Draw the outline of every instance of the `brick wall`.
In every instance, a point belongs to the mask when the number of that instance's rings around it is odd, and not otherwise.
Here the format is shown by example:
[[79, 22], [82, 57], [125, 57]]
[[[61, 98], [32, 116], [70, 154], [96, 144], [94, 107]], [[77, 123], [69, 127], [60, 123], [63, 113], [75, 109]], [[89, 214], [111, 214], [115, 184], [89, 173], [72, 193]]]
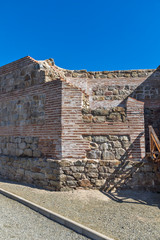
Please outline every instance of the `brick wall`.
[[[0, 68], [0, 160], [0, 174], [4, 177], [23, 182], [27, 182], [50, 189], [56, 190], [81, 187], [99, 188], [108, 184], [113, 185], [122, 179], [121, 183], [128, 187], [140, 187], [142, 180], [139, 180], [145, 175], [144, 188], [148, 184], [152, 188], [157, 180], [153, 173], [152, 167], [144, 167], [137, 171], [136, 164], [145, 157], [145, 137], [148, 142], [147, 128], [149, 123], [158, 130], [160, 122], [159, 115], [160, 82], [160, 74], [159, 70], [146, 70], [124, 71], [104, 72], [70, 71], [61, 69], [54, 65], [53, 60], [42, 61], [38, 62], [29, 57], [24, 58]], [[131, 181], [122, 180], [127, 168], [131, 169], [130, 177], [126, 177]]]
[[[38, 148], [37, 150], [41, 152], [42, 156], [46, 157], [61, 158], [61, 94], [61, 81], [57, 80], [50, 82], [45, 83], [45, 71], [41, 69], [37, 68], [37, 62], [26, 66], [20, 60], [20, 65], [18, 69], [17, 68], [18, 63], [17, 62], [16, 67], [12, 72], [12, 65], [10, 70], [8, 66], [8, 72], [0, 76], [1, 80], [0, 89], [3, 89], [4, 83], [8, 78], [8, 83], [7, 88], [5, 85], [5, 91], [2, 91], [0, 97], [0, 128], [1, 136], [7, 136], [15, 138], [22, 136], [24, 138], [30, 136], [33, 140], [33, 136], [38, 138]], [[10, 155], [10, 147], [5, 147], [5, 155]], [[29, 155], [30, 157], [34, 157], [33, 150], [28, 146], [29, 151], [33, 151]], [[15, 142], [11, 142], [6, 139], [6, 144], [10, 144]], [[29, 84], [23, 85], [24, 84], [29, 80]], [[26, 76], [28, 76], [28, 80], [26, 82]], [[21, 85], [16, 85], [18, 81]], [[22, 156], [26, 156], [23, 152]], [[0, 70], [1, 73], [1, 67]], [[4, 144], [4, 138], [3, 141]]]

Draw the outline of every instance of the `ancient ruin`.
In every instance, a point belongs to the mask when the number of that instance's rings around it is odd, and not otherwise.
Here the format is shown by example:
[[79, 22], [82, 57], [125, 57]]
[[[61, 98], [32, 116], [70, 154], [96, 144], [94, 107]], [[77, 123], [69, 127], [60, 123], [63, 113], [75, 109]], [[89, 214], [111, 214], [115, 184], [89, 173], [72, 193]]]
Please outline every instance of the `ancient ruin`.
[[66, 70], [56, 66], [53, 60], [37, 61], [28, 56], [1, 67], [0, 69], [0, 177], [53, 190], [66, 190], [80, 188], [101, 188], [107, 190], [115, 188], [142, 188], [152, 190], [160, 190], [160, 173], [159, 158], [160, 146], [158, 138], [160, 134], [160, 68], [145, 70], [89, 72], [85, 70]]

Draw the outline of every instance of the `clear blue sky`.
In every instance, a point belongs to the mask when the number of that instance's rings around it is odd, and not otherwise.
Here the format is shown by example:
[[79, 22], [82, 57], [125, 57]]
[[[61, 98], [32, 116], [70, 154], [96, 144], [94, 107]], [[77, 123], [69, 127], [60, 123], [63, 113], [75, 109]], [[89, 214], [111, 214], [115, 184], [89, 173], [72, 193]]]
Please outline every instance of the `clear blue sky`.
[[38, 60], [50, 58], [54, 58], [56, 65], [69, 69], [85, 69], [94, 71], [103, 70], [143, 69], [150, 68], [156, 68], [160, 63], [160, 0], [89, 0], [29, 0], [25, 1], [19, 0], [6, 0], [0, 2], [0, 66], [28, 55]]

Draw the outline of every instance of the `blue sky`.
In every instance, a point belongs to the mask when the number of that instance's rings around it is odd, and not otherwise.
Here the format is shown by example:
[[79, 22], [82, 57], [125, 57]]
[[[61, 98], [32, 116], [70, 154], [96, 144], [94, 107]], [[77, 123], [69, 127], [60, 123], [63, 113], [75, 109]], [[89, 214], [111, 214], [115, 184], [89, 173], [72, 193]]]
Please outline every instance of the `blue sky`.
[[31, 0], [23, 1], [18, 0], [12, 1], [6, 0], [0, 2], [0, 66], [8, 63], [28, 55], [38, 60], [50, 58], [54, 58], [56, 65], [69, 69], [86, 69], [90, 71], [136, 69], [156, 68], [160, 63], [160, 0], [89, 0]]

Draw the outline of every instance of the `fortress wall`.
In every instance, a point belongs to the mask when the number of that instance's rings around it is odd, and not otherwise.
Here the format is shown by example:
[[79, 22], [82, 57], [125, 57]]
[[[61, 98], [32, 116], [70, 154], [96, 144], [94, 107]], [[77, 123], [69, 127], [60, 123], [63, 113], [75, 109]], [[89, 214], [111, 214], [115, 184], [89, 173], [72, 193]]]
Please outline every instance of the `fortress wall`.
[[19, 157], [44, 157], [61, 158], [61, 85], [62, 85], [61, 81], [57, 80], [50, 82], [46, 82], [46, 76], [48, 73], [39, 63], [29, 57], [24, 58], [0, 68], [0, 146], [0, 155]]
[[54, 69], [50, 63], [38, 62], [32, 59], [25, 59], [16, 64], [11, 64], [10, 67], [4, 67], [0, 68], [0, 155], [0, 175], [6, 178], [22, 182], [31, 184], [53, 190], [63, 190], [72, 189], [80, 187], [85, 188], [99, 188], [104, 187], [109, 189], [115, 186], [120, 187], [149, 188], [154, 190], [157, 179], [155, 175], [155, 166], [150, 163], [144, 166], [141, 161], [145, 156], [145, 136], [147, 136], [147, 128], [148, 124], [153, 122], [159, 128], [159, 112], [160, 74], [158, 68], [156, 71], [150, 70], [121, 71], [107, 72], [99, 72], [73, 71], [61, 70], [66, 78], [62, 79], [60, 75]]
[[160, 120], [159, 116], [160, 110], [160, 72], [158, 67], [156, 70], [142, 70], [126, 71], [123, 76], [123, 71], [119, 71], [119, 76], [117, 72], [106, 73], [107, 77], [104, 75], [100, 75], [100, 71], [97, 77], [87, 79], [88, 92], [89, 96], [88, 101], [88, 106], [84, 108], [84, 120], [89, 122], [90, 121], [94, 122], [117, 121], [124, 121], [125, 117], [126, 105], [127, 98], [130, 97], [134, 98], [140, 101], [144, 102], [145, 134], [146, 132], [146, 150], [149, 151], [148, 132], [148, 126], [151, 125], [153, 126], [158, 136], [160, 137]]

